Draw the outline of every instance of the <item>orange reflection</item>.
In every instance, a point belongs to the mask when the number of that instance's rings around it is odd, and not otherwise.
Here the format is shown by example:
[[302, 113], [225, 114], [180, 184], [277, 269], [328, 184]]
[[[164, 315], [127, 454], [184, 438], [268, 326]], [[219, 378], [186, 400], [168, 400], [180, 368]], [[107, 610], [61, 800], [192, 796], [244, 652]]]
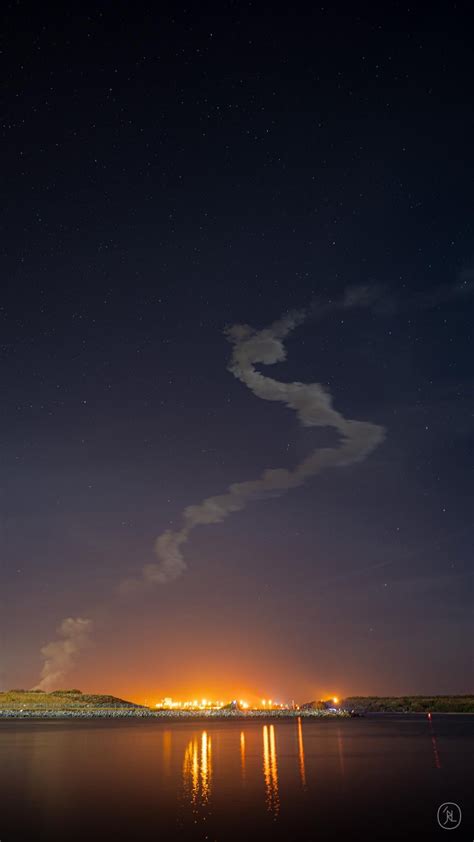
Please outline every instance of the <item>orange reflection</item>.
[[299, 767], [301, 782], [303, 789], [306, 789], [306, 778], [305, 765], [304, 748], [303, 739], [302, 724], [301, 717], [298, 717], [297, 724], [298, 753]]
[[206, 805], [209, 799], [211, 790], [212, 768], [211, 740], [206, 731], [203, 731], [199, 742], [196, 736], [189, 742], [184, 754], [183, 769], [183, 783], [185, 789], [189, 794], [192, 805]]
[[431, 738], [433, 753], [435, 767], [438, 769], [441, 769], [441, 765], [440, 760], [437, 743], [436, 737], [433, 729], [431, 716], [428, 721], [429, 721], [429, 727]]
[[246, 763], [245, 750], [246, 749], [245, 742], [245, 735], [243, 731], [241, 731], [240, 736], [240, 746], [241, 768], [242, 780], [245, 780], [246, 767]]
[[343, 741], [341, 732], [338, 729], [337, 737], [338, 743], [338, 747], [339, 759], [341, 775], [344, 777], [345, 773], [344, 755], [343, 746]]
[[207, 801], [210, 793], [211, 773], [211, 741], [206, 732], [204, 730], [201, 737], [201, 785], [203, 801]]
[[163, 762], [166, 773], [169, 774], [171, 767], [171, 754], [172, 736], [170, 730], [166, 730], [163, 734]]
[[275, 733], [273, 724], [269, 726], [263, 725], [263, 767], [266, 795], [266, 802], [268, 811], [272, 813], [276, 819], [279, 812], [280, 803], [279, 801], [278, 778]]

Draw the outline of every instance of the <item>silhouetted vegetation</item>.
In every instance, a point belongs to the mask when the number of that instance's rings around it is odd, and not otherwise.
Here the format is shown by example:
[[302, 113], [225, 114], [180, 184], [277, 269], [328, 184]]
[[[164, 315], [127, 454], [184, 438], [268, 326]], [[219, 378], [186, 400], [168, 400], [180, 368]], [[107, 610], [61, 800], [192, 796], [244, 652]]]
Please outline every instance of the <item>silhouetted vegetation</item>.
[[49, 693], [33, 690], [13, 690], [0, 692], [0, 710], [30, 710], [34, 711], [55, 710], [76, 710], [94, 708], [141, 707], [131, 702], [109, 695], [84, 694], [79, 690], [59, 690]]
[[348, 697], [340, 701], [340, 706], [347, 710], [353, 710], [359, 712], [393, 712], [416, 713], [438, 712], [447, 713], [474, 713], [474, 695], [464, 695], [462, 696], [412, 696], [390, 697]]

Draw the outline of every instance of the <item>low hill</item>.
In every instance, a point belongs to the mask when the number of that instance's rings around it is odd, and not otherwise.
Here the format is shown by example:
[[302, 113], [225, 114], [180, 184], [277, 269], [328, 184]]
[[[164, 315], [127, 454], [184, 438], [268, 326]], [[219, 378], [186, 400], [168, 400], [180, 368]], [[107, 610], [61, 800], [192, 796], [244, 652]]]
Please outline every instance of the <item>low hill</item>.
[[33, 690], [12, 690], [0, 692], [0, 710], [36, 711], [55, 710], [82, 710], [102, 708], [141, 708], [140, 705], [109, 695], [85, 694], [78, 690], [59, 690], [49, 693]]

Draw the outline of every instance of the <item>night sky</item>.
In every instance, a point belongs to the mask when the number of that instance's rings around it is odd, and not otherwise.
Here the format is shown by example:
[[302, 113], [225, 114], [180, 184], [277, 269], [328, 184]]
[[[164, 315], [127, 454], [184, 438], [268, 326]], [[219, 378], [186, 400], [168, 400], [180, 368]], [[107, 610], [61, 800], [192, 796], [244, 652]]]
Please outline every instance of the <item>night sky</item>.
[[[0, 533], [1, 643], [0, 689], [35, 686], [42, 670], [41, 647], [53, 640], [64, 617], [92, 619], [94, 631], [59, 685], [153, 701], [164, 695], [254, 695], [302, 701], [330, 694], [462, 693], [472, 690], [472, 589], [474, 381], [472, 343], [474, 292], [472, 48], [467, 4], [402, 5], [335, 7], [275, 14], [276, 5], [223, 3], [207, 6], [84, 4], [61, 7], [8, 3], [2, 44], [1, 431]], [[322, 383], [342, 416], [385, 428], [385, 438], [364, 460], [324, 471], [295, 488], [254, 501], [219, 523], [196, 527], [181, 550], [188, 569], [168, 582], [121, 592], [119, 585], [157, 562], [154, 540], [166, 530], [180, 530], [183, 509], [273, 468], [295, 469], [315, 448], [338, 445], [334, 428], [305, 427], [285, 405], [260, 399], [228, 370], [232, 349], [224, 330], [242, 322], [260, 331], [295, 308], [307, 316], [285, 341], [287, 360], [257, 370], [282, 382]]]

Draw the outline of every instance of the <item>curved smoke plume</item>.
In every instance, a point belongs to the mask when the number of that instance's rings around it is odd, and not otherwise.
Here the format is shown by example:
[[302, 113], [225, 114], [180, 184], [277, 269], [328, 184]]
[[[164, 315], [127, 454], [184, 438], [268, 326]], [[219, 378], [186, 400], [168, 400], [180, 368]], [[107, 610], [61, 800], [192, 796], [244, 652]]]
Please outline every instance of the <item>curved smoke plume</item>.
[[[315, 449], [293, 469], [267, 469], [255, 480], [231, 484], [225, 493], [209, 498], [184, 510], [181, 529], [164, 531], [156, 540], [155, 549], [159, 561], [142, 567], [140, 576], [120, 582], [118, 591], [124, 594], [149, 584], [164, 584], [178, 578], [187, 568], [182, 549], [195, 526], [222, 522], [228, 515], [244, 508], [248, 503], [266, 496], [276, 496], [301, 485], [309, 478], [330, 467], [342, 467], [362, 461], [384, 440], [384, 427], [370, 422], [347, 419], [333, 407], [331, 394], [321, 384], [281, 383], [256, 371], [255, 365], [271, 365], [285, 360], [286, 353], [283, 342], [290, 332], [305, 319], [306, 313], [299, 311], [291, 313], [262, 330], [256, 330], [246, 325], [235, 325], [226, 330], [226, 336], [234, 347], [228, 369], [260, 399], [281, 402], [295, 411], [302, 425], [309, 427], [330, 427], [340, 436], [337, 446]], [[308, 314], [312, 318], [340, 309], [369, 308], [380, 313], [396, 312], [402, 306], [427, 307], [473, 292], [472, 269], [468, 268], [456, 286], [440, 287], [428, 298], [418, 295], [404, 302], [398, 302], [384, 287], [363, 285], [348, 288], [341, 299], [329, 301], [315, 300]], [[72, 667], [78, 653], [90, 642], [92, 620], [67, 618], [58, 629], [60, 639], [47, 644], [41, 651], [45, 661], [38, 689], [51, 689]]]
[[[196, 526], [221, 522], [231, 513], [241, 510], [252, 501], [270, 496], [274, 497], [303, 484], [308, 479], [326, 468], [346, 466], [364, 460], [383, 440], [385, 433], [384, 428], [370, 422], [347, 419], [333, 407], [331, 394], [320, 384], [284, 383], [263, 375], [256, 369], [255, 365], [270, 365], [283, 361], [286, 357], [284, 342], [289, 333], [303, 321], [306, 315], [302, 310], [289, 314], [262, 330], [256, 330], [246, 325], [234, 325], [226, 330], [227, 339], [234, 346], [228, 368], [230, 372], [243, 383], [260, 399], [282, 403], [295, 411], [302, 425], [308, 427], [329, 427], [337, 432], [339, 439], [337, 446], [315, 449], [293, 469], [265, 469], [257, 479], [230, 485], [226, 492], [185, 508], [182, 518], [182, 528], [176, 531], [167, 530], [156, 539], [155, 550], [159, 561], [144, 566], [139, 577], [121, 581], [118, 592], [126, 594], [149, 584], [164, 584], [178, 578], [187, 568], [181, 549]], [[74, 665], [76, 657], [89, 643], [93, 625], [90, 619], [66, 618], [58, 628], [58, 639], [47, 644], [40, 650], [45, 660], [37, 689], [52, 690]], [[365, 286], [348, 290], [342, 300], [323, 305], [315, 304], [313, 315], [321, 315], [334, 309], [373, 306], [379, 293]]]
[[[336, 430], [340, 438], [337, 446], [315, 449], [293, 469], [266, 469], [257, 479], [232, 484], [225, 493], [208, 498], [199, 504], [189, 506], [184, 510], [182, 528], [177, 531], [167, 530], [156, 539], [155, 548], [159, 561], [144, 566], [140, 580], [128, 580], [122, 584], [122, 590], [145, 583], [163, 584], [178, 578], [187, 567], [181, 549], [196, 526], [221, 522], [231, 513], [241, 510], [250, 502], [261, 498], [283, 494], [288, 490], [302, 485], [306, 480], [326, 468], [349, 465], [364, 460], [381, 442], [385, 436], [384, 428], [370, 422], [347, 419], [333, 407], [331, 394], [320, 384], [284, 383], [263, 375], [254, 367], [258, 364], [270, 366], [287, 358], [283, 341], [293, 329], [304, 320], [305, 314], [299, 311], [291, 313], [262, 330], [255, 330], [246, 325], [234, 325], [226, 330], [227, 339], [233, 344], [233, 352], [228, 369], [258, 397], [264, 400], [281, 402], [295, 411], [301, 423], [307, 427], [329, 427]], [[343, 301], [338, 306], [347, 307], [357, 306], [361, 301]]]
[[93, 624], [90, 619], [76, 618], [69, 617], [63, 620], [57, 630], [59, 639], [48, 643], [41, 649], [41, 653], [45, 660], [42, 670], [40, 683], [34, 688], [48, 692], [56, 688], [65, 675], [71, 670], [79, 653], [90, 644], [90, 640]]

